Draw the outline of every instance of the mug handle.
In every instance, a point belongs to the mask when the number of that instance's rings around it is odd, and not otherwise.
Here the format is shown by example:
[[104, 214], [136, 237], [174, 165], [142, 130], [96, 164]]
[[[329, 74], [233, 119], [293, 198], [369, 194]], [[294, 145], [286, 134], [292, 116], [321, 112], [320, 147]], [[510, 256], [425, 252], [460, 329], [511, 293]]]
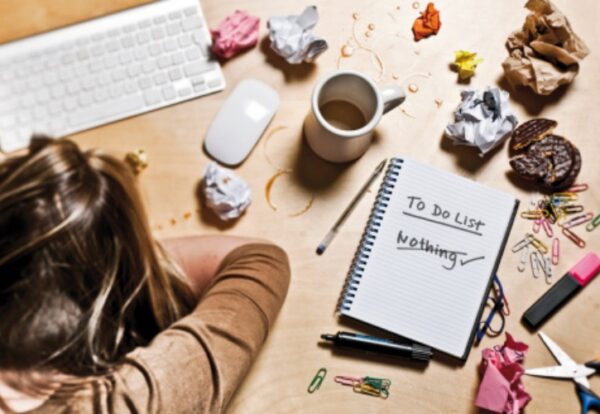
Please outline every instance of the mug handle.
[[383, 114], [385, 114], [399, 105], [404, 101], [406, 97], [405, 93], [401, 87], [396, 85], [386, 87], [380, 91], [383, 101]]

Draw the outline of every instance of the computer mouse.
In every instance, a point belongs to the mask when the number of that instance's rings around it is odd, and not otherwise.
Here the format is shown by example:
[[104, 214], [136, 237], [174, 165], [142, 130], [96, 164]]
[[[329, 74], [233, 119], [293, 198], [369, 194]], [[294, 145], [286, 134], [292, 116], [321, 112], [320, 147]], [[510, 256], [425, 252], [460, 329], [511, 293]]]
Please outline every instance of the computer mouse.
[[204, 142], [206, 153], [217, 161], [228, 166], [237, 166], [245, 160], [265, 130], [275, 114], [279, 106], [279, 97], [276, 91], [268, 85], [260, 81], [252, 79], [245, 79], [239, 83], [227, 99], [217, 114], [207, 131]]

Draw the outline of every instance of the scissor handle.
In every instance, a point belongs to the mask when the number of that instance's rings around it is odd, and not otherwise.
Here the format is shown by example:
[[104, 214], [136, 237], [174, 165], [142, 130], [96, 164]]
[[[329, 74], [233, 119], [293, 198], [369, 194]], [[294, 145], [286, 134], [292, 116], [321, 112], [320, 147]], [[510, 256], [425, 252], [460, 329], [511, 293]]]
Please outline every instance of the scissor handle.
[[577, 392], [581, 402], [582, 409], [581, 414], [587, 414], [590, 409], [595, 408], [600, 413], [600, 397], [592, 391], [586, 387], [578, 383], [576, 383]]

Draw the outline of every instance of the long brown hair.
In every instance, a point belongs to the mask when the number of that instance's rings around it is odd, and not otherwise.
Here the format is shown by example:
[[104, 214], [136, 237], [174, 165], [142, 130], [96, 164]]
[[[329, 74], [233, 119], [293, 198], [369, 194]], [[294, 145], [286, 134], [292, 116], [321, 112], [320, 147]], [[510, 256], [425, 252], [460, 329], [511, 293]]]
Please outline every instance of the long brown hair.
[[94, 150], [84, 152], [72, 141], [35, 137], [27, 154], [6, 159], [0, 166], [0, 369], [14, 370], [45, 369], [81, 376], [106, 372], [128, 352], [137, 346], [146, 344], [155, 334], [183, 316], [192, 304], [192, 294], [179, 271], [153, 239], [133, 174], [127, 165], [113, 157]]

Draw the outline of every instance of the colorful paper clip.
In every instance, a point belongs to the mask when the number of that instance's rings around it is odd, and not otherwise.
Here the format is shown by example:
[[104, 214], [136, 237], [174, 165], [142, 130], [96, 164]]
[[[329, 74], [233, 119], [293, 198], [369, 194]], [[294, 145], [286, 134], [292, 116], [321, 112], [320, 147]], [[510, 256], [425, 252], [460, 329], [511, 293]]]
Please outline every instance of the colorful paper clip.
[[542, 219], [541, 221], [541, 225], [545, 232], [548, 237], [551, 238], [553, 237], [553, 231], [550, 223], [549, 220], [545, 219]]
[[309, 385], [307, 389], [308, 393], [312, 393], [319, 389], [326, 375], [327, 371], [325, 368], [320, 368], [322, 369], [319, 369]]
[[567, 188], [567, 192], [574, 193], [582, 192], [587, 190], [588, 188], [588, 184], [584, 183], [579, 183], [581, 184], [576, 184], [571, 187], [568, 190]]
[[517, 252], [524, 248], [530, 244], [531, 244], [531, 240], [534, 236], [530, 233], [527, 233], [525, 237], [514, 245], [511, 250], [513, 251], [511, 252]]
[[584, 209], [585, 208], [581, 205], [569, 205], [561, 207], [561, 211], [565, 213], [566, 214], [573, 214], [582, 212]]
[[347, 386], [353, 386], [357, 383], [361, 382], [362, 380], [361, 378], [348, 376], [340, 375], [334, 377], [334, 382], [338, 383], [339, 384]]
[[552, 264], [557, 265], [558, 265], [559, 261], [560, 253], [560, 242], [558, 238], [554, 238], [552, 244]]
[[593, 219], [593, 213], [589, 212], [584, 214], [576, 216], [572, 218], [563, 224], [561, 225], [566, 228], [571, 228], [585, 223]]
[[585, 241], [580, 238], [577, 234], [573, 233], [570, 229], [566, 228], [563, 227], [562, 232], [562, 233], [580, 248], [584, 248], [586, 245]]
[[529, 244], [522, 249], [522, 251], [517, 269], [520, 272], [524, 272], [526, 268], [527, 262], [529, 255]]
[[389, 388], [391, 384], [391, 381], [387, 379], [376, 378], [370, 377], [365, 377], [362, 381], [353, 385], [354, 392], [361, 393], [368, 395], [379, 397], [387, 399], [389, 395]]
[[548, 252], [548, 248], [542, 241], [538, 239], [534, 236], [530, 234], [529, 233], [530, 238], [530, 242], [540, 253], [545, 254]]
[[597, 215], [597, 216], [592, 219], [590, 223], [587, 224], [586, 229], [586, 230], [590, 232], [594, 230], [596, 228], [600, 226], [600, 214]]
[[534, 225], [533, 223], [532, 231], [537, 234], [539, 232], [541, 224], [542, 219], [537, 219], [535, 220], [534, 221]]
[[544, 255], [543, 259], [543, 263], [542, 267], [541, 267], [545, 276], [545, 280], [548, 285], [552, 284], [552, 278], [553, 274], [551, 265], [551, 261], [549, 257]]
[[525, 211], [521, 212], [521, 216], [522, 218], [531, 219], [540, 219], [545, 217], [549, 214], [544, 210], [527, 210], [529, 211]]
[[543, 261], [541, 258], [541, 254], [537, 251], [533, 251], [530, 255], [530, 262], [532, 270], [533, 277], [535, 278], [539, 278], [541, 272], [541, 268], [544, 266]]
[[552, 195], [552, 202], [556, 201], [561, 202], [565, 202], [576, 201], [578, 198], [577, 194], [576, 194], [572, 192], [563, 192], [559, 193], [556, 193]]

